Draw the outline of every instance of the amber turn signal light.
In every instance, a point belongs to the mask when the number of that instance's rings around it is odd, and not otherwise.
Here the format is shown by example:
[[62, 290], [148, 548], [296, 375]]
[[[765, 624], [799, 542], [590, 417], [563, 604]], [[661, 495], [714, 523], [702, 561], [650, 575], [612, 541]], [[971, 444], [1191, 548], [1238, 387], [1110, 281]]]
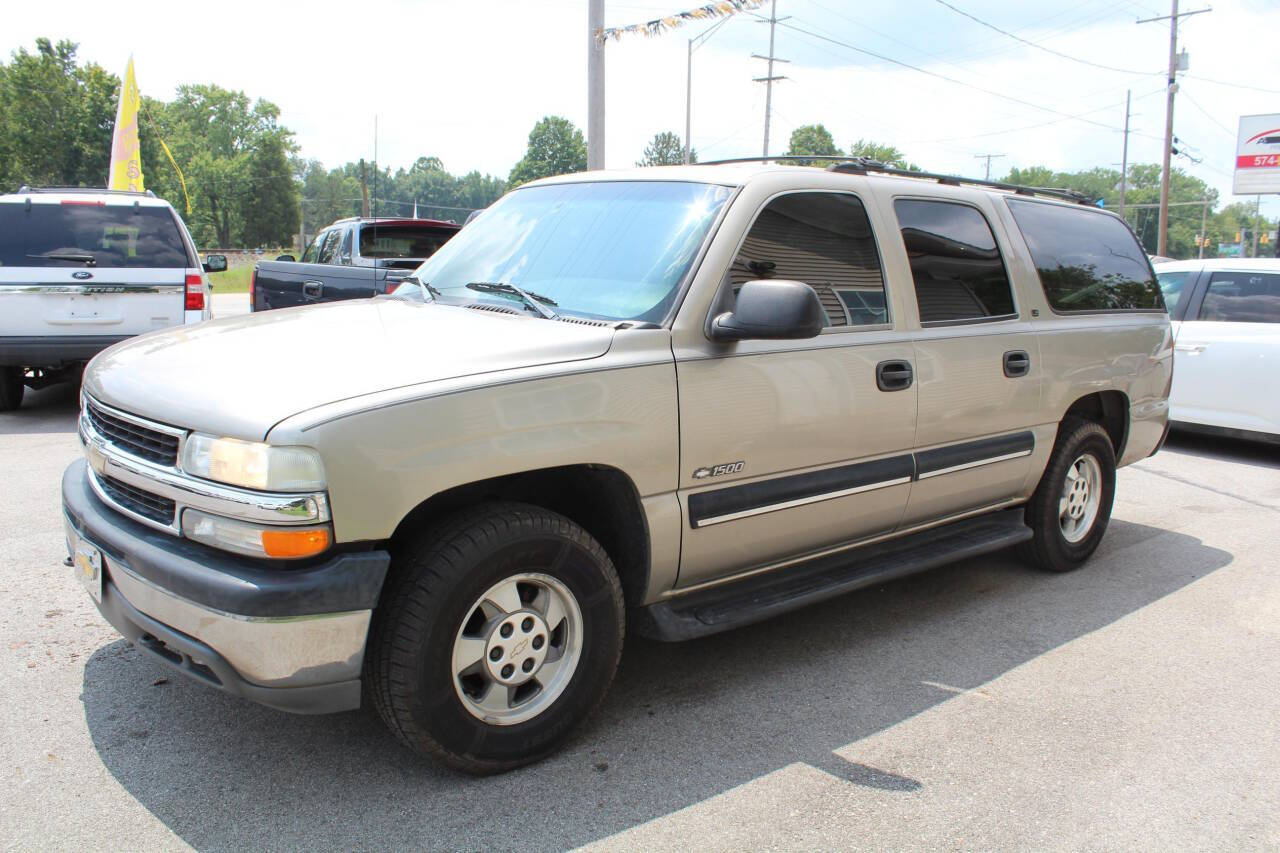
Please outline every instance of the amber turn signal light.
[[327, 528], [318, 529], [288, 530], [262, 530], [261, 535], [263, 550], [268, 557], [283, 558], [301, 558], [321, 553], [330, 546], [330, 535]]

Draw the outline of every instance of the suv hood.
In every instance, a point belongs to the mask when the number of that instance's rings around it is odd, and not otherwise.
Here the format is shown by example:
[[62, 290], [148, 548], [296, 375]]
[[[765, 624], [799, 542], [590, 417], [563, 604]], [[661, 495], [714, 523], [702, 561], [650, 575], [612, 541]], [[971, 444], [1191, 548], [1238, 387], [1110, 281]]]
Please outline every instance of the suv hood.
[[261, 440], [280, 420], [323, 404], [405, 386], [467, 376], [477, 377], [503, 370], [594, 358], [608, 352], [614, 329], [453, 306], [388, 299], [370, 299], [270, 311], [151, 333], [116, 345], [95, 357], [85, 375], [83, 388], [97, 400], [120, 409], [175, 426], [250, 440]]

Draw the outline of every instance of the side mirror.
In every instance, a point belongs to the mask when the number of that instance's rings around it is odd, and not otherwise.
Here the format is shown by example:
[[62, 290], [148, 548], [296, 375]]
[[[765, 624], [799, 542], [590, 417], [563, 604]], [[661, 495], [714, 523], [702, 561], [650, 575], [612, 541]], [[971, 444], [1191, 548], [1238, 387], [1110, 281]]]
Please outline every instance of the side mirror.
[[296, 260], [295, 256], [291, 254], [284, 254], [276, 256], [275, 260], [278, 261], [295, 262]]
[[786, 280], [752, 280], [743, 284], [738, 294], [735, 310], [715, 316], [711, 324], [710, 335], [714, 340], [727, 341], [749, 339], [805, 339], [817, 336], [824, 328], [825, 314], [816, 292], [804, 282]]
[[227, 259], [225, 255], [217, 254], [209, 254], [202, 265], [205, 272], [224, 272], [227, 268]]

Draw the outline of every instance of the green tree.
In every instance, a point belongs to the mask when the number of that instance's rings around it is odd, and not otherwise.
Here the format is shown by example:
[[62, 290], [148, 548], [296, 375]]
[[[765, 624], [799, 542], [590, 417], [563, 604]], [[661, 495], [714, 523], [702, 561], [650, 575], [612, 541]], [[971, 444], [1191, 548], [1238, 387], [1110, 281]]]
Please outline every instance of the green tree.
[[36, 186], [105, 186], [110, 157], [110, 148], [116, 102], [120, 84], [119, 78], [92, 63], [81, 66], [76, 62], [77, 44], [63, 40], [54, 44], [44, 37], [36, 39], [36, 53], [20, 48], [6, 65], [0, 65], [0, 190], [12, 190], [24, 184]]
[[856, 157], [864, 157], [896, 168], [914, 171], [921, 171], [920, 167], [914, 163], [909, 162], [901, 151], [894, 146], [878, 143], [860, 138], [850, 146], [849, 156]]
[[[210, 85], [181, 85], [176, 99], [164, 106], [162, 123], [167, 142], [185, 175], [195, 214], [188, 220], [198, 241], [228, 247], [245, 239], [246, 213], [251, 206], [264, 204], [269, 193], [285, 194], [286, 199], [274, 207], [278, 210], [297, 201], [292, 189], [292, 171], [287, 158], [295, 150], [291, 132], [278, 124], [279, 108], [263, 99], [252, 103], [245, 93]], [[254, 236], [264, 236], [261, 220], [254, 224]], [[290, 218], [291, 229], [297, 224], [297, 218]], [[263, 158], [254, 163], [260, 150]]]
[[[675, 132], [658, 132], [644, 150], [644, 155], [642, 161], [637, 161], [636, 165], [642, 167], [668, 165], [679, 165], [684, 163], [684, 153], [683, 144], [680, 138]], [[698, 160], [696, 150], [690, 149], [690, 162], [695, 164]]]
[[513, 187], [539, 178], [585, 170], [587, 165], [587, 153], [585, 140], [581, 131], [566, 119], [556, 116], [549, 116], [537, 122], [529, 134], [526, 155], [513, 167], [507, 183]]
[[[820, 155], [837, 156], [842, 156], [843, 152], [837, 147], [831, 134], [821, 123], [797, 127], [791, 134], [787, 155], [803, 155], [816, 156]], [[810, 160], [808, 165], [820, 166], [828, 164], [832, 161]]]
[[287, 136], [278, 132], [263, 137], [250, 154], [248, 172], [248, 185], [250, 200], [241, 208], [242, 229], [240, 242], [246, 247], [287, 245], [300, 225], [299, 194], [288, 157], [289, 143]]

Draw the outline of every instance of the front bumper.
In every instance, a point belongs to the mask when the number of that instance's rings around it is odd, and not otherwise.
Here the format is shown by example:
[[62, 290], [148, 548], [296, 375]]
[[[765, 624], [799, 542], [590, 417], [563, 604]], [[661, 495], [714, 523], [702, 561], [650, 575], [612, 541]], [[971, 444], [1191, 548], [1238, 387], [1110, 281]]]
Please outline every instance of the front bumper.
[[280, 568], [217, 551], [147, 527], [106, 507], [91, 489], [84, 460], [71, 464], [63, 476], [63, 506], [72, 552], [80, 539], [102, 551], [102, 594], [97, 606], [105, 618], [136, 646], [196, 680], [268, 706], [297, 713], [324, 713], [353, 709], [360, 705], [360, 673], [370, 619], [391, 559], [385, 550], [340, 554], [318, 564]]

